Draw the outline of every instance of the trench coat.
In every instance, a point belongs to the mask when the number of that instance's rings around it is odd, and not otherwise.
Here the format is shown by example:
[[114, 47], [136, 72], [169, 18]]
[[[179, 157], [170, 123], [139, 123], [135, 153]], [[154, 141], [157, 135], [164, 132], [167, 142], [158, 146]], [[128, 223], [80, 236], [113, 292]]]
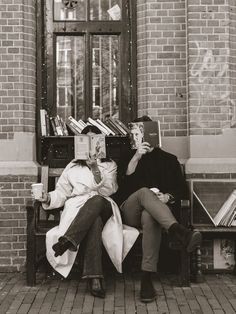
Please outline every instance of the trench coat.
[[50, 192], [51, 201], [49, 205], [43, 204], [44, 209], [47, 210], [58, 208], [64, 206], [60, 219], [59, 225], [48, 231], [46, 235], [46, 255], [49, 262], [54, 269], [64, 277], [68, 276], [73, 265], [78, 251], [72, 251], [68, 250], [61, 256], [55, 257], [52, 247], [66, 231], [81, 208], [87, 200], [95, 195], [100, 195], [106, 198], [111, 204], [113, 214], [109, 219], [105, 225], [102, 232], [102, 241], [112, 261], [118, 272], [122, 272], [122, 262], [138, 237], [139, 231], [135, 228], [123, 225], [122, 222], [119, 209], [117, 205], [109, 196], [117, 191], [118, 186], [116, 181], [117, 167], [115, 161], [107, 162], [102, 162], [98, 160], [98, 165], [102, 178], [101, 182], [97, 184], [91, 171], [88, 167], [79, 165], [71, 161], [66, 167], [58, 180], [54, 191]]

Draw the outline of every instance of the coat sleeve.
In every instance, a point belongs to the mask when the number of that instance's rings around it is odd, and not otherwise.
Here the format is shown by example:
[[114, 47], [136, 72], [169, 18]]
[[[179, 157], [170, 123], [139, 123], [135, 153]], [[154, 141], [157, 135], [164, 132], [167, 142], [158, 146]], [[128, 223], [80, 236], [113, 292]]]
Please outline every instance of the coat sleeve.
[[186, 181], [184, 176], [182, 172], [181, 166], [177, 159], [177, 157], [173, 157], [175, 158], [172, 158], [172, 162], [168, 164], [168, 172], [170, 176], [168, 182], [169, 186], [167, 192], [174, 196], [175, 199], [178, 200], [183, 199], [188, 197], [188, 189]]
[[98, 193], [104, 196], [109, 196], [116, 192], [118, 188], [117, 181], [117, 166], [115, 162], [113, 161], [111, 162], [107, 162], [105, 167], [102, 170], [102, 181], [98, 184], [98, 188], [97, 189]]
[[43, 208], [46, 210], [48, 210], [61, 207], [64, 205], [66, 200], [71, 196], [72, 190], [73, 189], [68, 179], [68, 169], [70, 168], [69, 164], [64, 170], [59, 178], [54, 191], [49, 192], [51, 199], [50, 203], [49, 205], [45, 204], [42, 204]]

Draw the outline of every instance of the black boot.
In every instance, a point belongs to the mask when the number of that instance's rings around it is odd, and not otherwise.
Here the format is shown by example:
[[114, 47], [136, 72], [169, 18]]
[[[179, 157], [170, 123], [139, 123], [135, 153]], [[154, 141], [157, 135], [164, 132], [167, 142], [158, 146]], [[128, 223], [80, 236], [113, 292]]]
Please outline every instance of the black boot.
[[72, 243], [65, 238], [61, 237], [60, 237], [58, 242], [53, 245], [52, 248], [53, 249], [55, 253], [54, 255], [55, 257], [63, 255], [65, 252], [67, 250], [73, 247]]
[[142, 276], [141, 282], [140, 297], [141, 302], [145, 302], [146, 303], [151, 302], [155, 300], [157, 296], [156, 292], [153, 286], [153, 284], [151, 278], [151, 272], [143, 271]]
[[202, 240], [202, 236], [200, 232], [198, 231], [192, 231], [186, 228], [182, 225], [178, 223], [173, 223], [168, 230], [169, 233], [172, 238], [175, 239], [179, 240], [183, 246], [186, 250], [189, 253], [194, 251], [198, 245], [200, 245]]
[[89, 288], [91, 295], [96, 296], [94, 297], [105, 298], [105, 291], [102, 284], [102, 279], [100, 278], [90, 278], [88, 282]]

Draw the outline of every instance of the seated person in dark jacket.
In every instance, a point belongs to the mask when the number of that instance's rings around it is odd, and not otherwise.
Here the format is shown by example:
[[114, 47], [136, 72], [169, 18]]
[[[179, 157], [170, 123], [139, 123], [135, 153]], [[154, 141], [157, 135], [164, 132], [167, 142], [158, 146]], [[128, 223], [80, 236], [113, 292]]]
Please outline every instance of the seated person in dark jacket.
[[[142, 246], [142, 273], [140, 297], [142, 302], [152, 302], [156, 297], [156, 293], [151, 278], [151, 274], [157, 270], [157, 266], [161, 239], [162, 227], [168, 232], [171, 237], [178, 239], [188, 252], [192, 252], [201, 241], [201, 234], [196, 231], [191, 231], [179, 224], [172, 213], [175, 209], [175, 207], [180, 205], [180, 200], [187, 197], [187, 186], [180, 167], [177, 157], [159, 148], [151, 147], [149, 143], [145, 142], [140, 144], [137, 150], [131, 150], [122, 158], [118, 168], [119, 190], [113, 197], [120, 206], [123, 222], [128, 225], [143, 229]], [[135, 122], [152, 120], [149, 117], [145, 116], [135, 120]]]

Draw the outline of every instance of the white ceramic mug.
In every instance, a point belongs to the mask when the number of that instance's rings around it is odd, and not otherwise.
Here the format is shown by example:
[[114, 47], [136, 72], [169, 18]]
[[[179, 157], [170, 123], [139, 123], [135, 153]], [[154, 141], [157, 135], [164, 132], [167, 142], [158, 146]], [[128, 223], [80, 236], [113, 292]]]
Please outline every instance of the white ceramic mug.
[[32, 184], [31, 187], [32, 195], [36, 200], [42, 198], [43, 190], [43, 183], [34, 183], [36, 184]]

